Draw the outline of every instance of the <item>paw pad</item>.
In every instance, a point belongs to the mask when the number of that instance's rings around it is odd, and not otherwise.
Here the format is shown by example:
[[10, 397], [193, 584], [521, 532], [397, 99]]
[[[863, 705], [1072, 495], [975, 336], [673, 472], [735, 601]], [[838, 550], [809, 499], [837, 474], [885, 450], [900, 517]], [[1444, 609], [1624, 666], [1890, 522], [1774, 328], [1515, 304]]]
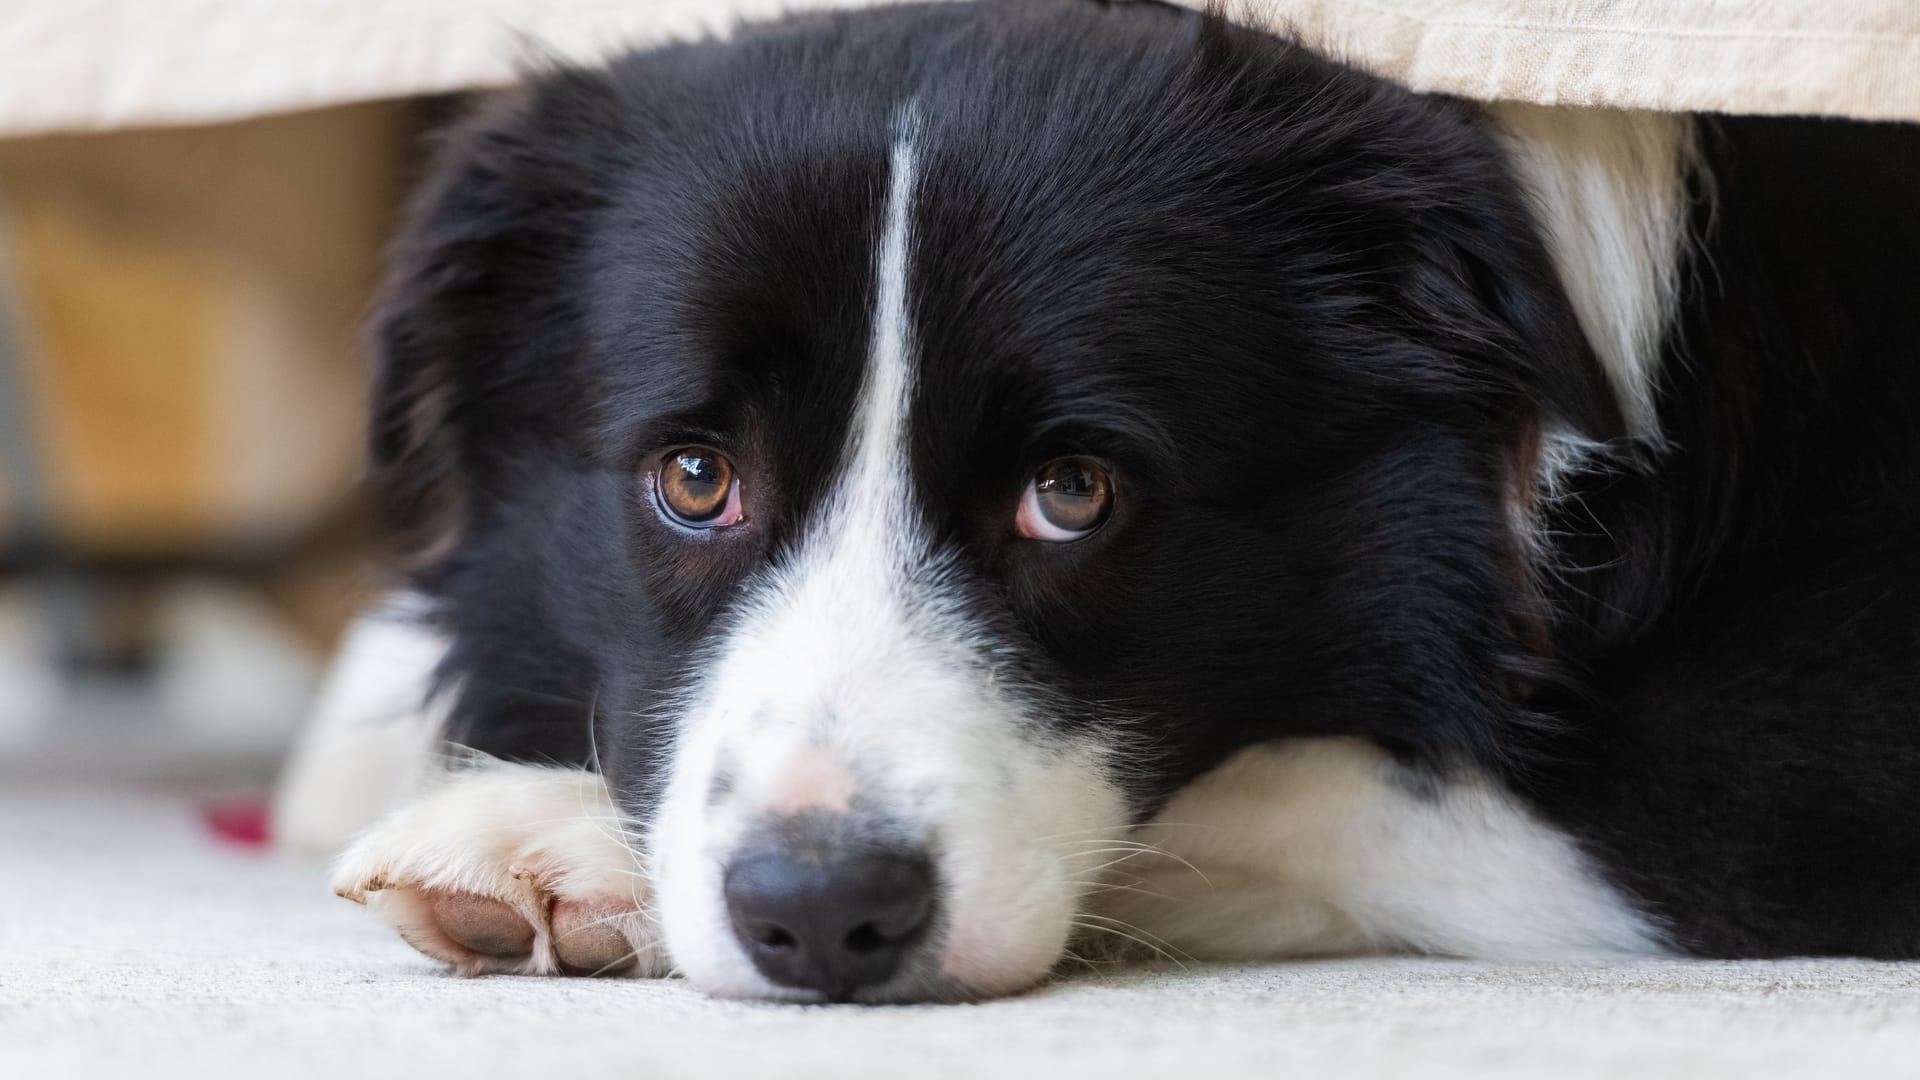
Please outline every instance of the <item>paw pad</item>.
[[388, 818], [344, 852], [334, 867], [337, 894], [365, 905], [419, 951], [469, 975], [496, 973], [599, 975], [664, 973], [665, 965], [649, 911], [651, 897], [638, 854], [630, 848], [598, 776], [574, 770], [496, 764], [455, 775]]

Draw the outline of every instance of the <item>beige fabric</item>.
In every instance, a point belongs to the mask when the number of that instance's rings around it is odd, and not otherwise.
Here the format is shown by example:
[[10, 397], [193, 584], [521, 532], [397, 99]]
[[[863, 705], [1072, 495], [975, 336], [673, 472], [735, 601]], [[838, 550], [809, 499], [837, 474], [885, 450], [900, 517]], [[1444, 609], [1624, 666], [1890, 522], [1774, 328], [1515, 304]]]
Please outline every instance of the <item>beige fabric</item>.
[[1419, 89], [1483, 99], [1552, 104], [1752, 113], [1840, 115], [1860, 118], [1920, 120], [1920, 0], [1278, 0], [1270, 5], [1277, 23], [1291, 23], [1303, 39], [1343, 58]]
[[[496, 84], [509, 79], [530, 42], [557, 55], [590, 58], [619, 47], [723, 28], [739, 17], [760, 17], [791, 8], [858, 5], [868, 0], [4, 0], [0, 16], [0, 133], [210, 121], [340, 102]], [[1293, 26], [1308, 42], [1420, 89], [1546, 103], [1920, 119], [1920, 0], [1226, 0], [1230, 10], [1251, 21]]]
[[0, 129], [0, 133], [215, 121], [343, 102], [502, 84], [532, 54], [591, 59], [622, 47], [726, 29], [737, 19], [765, 17], [798, 7], [860, 6], [869, 0], [0, 0]]

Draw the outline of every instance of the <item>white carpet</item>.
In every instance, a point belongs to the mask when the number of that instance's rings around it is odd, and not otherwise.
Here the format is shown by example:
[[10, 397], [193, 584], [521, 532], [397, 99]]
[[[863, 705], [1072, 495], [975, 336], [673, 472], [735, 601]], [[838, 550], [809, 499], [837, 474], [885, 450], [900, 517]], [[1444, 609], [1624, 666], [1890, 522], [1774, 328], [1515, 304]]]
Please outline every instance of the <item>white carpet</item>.
[[1570, 968], [1388, 959], [1117, 974], [1072, 979], [1016, 1000], [969, 1007], [802, 1008], [711, 1002], [671, 982], [506, 979], [464, 980], [444, 975], [321, 887], [318, 869], [219, 847], [207, 839], [190, 803], [161, 796], [16, 788], [0, 793], [0, 1077], [85, 1076], [457, 1077], [996, 1076], [1322, 1077], [1727, 1077], [1920, 1075], [1920, 967], [1846, 962], [1723, 964], [1653, 962]]

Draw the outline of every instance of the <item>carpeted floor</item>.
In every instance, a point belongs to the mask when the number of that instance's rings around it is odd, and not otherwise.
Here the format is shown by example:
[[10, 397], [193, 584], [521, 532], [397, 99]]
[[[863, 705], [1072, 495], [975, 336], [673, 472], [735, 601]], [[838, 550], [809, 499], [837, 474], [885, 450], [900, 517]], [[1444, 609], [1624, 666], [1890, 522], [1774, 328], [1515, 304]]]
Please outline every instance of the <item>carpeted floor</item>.
[[464, 980], [444, 975], [321, 887], [319, 870], [214, 842], [190, 802], [162, 796], [15, 787], [0, 794], [0, 1077], [104, 1076], [439, 1077], [1005, 1076], [1312, 1077], [1725, 1077], [1920, 1076], [1920, 967], [1846, 962], [1719, 964], [1665, 962], [1567, 968], [1388, 959], [1111, 974], [1072, 979], [1016, 1000], [960, 1008], [802, 1008], [711, 1002], [671, 982], [508, 979]]

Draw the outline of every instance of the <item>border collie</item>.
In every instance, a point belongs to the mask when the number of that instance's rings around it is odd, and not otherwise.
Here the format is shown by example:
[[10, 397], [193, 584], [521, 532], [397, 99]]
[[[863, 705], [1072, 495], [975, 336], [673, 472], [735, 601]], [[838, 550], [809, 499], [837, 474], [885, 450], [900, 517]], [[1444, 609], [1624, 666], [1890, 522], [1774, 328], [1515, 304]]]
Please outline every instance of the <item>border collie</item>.
[[986, 1], [808, 15], [533, 78], [453, 131], [408, 215], [378, 314], [373, 461], [435, 647], [432, 718], [458, 755], [340, 856], [335, 885], [459, 972], [679, 974], [711, 994], [792, 1001], [952, 1001], [1017, 992], [1062, 967], [1145, 954], [1238, 959], [1398, 950], [1466, 957], [1920, 955], [1920, 136], [1894, 125], [1481, 106], [1407, 91], [1221, 17], [1148, 4]]

